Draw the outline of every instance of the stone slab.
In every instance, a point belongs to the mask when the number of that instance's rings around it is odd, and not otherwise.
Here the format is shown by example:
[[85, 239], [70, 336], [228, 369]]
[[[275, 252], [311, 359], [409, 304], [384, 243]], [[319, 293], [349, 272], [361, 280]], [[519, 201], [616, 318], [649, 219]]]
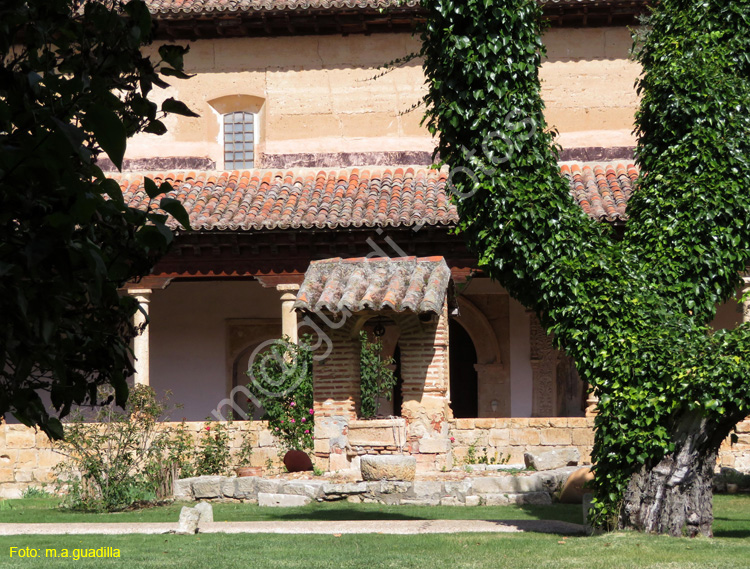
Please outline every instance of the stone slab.
[[259, 492], [258, 495], [258, 505], [264, 507], [295, 507], [304, 506], [310, 503], [311, 501], [310, 497], [305, 496]]

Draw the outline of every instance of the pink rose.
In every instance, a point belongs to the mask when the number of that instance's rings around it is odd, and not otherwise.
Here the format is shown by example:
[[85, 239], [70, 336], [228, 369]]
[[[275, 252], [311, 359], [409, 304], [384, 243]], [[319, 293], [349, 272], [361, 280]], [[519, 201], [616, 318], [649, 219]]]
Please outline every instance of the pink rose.
[[296, 422], [294, 418], [291, 418], [290, 421], [291, 423], [295, 423]]
[[455, 442], [455, 438], [454, 437], [450, 437], [450, 442], [453, 443]]
[[309, 409], [309, 414], [312, 415], [314, 414], [314, 410], [313, 409]]
[[291, 408], [292, 407], [296, 406], [296, 404], [293, 400], [290, 404]]
[[306, 422], [306, 418], [302, 417], [304, 418], [301, 418], [301, 422], [304, 423]]
[[309, 434], [309, 430], [305, 430], [304, 432], [305, 434]]

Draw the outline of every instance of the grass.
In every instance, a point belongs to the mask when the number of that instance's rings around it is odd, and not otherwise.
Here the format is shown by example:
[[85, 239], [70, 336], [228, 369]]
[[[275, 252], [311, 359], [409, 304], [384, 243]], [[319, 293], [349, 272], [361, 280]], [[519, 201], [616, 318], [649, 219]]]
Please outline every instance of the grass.
[[[500, 567], [523, 569], [727, 569], [750, 568], [750, 495], [717, 496], [715, 500], [715, 539], [678, 539], [629, 533], [616, 533], [593, 537], [569, 538], [544, 534], [364, 535], [221, 535], [31, 536], [0, 537], [0, 567], [57, 568], [74, 566], [87, 568], [112, 567], [177, 569], [234, 568], [310, 569], [321, 568], [361, 569], [365, 568], [494, 569]], [[269, 520], [306, 519], [420, 519], [492, 518], [525, 519], [543, 517], [572, 521], [572, 507], [557, 505], [545, 509], [488, 507], [448, 508], [335, 503], [283, 510], [268, 510], [248, 505], [216, 504], [217, 519]], [[107, 515], [70, 513], [51, 509], [51, 502], [34, 499], [22, 507], [14, 500], [13, 509], [0, 509], [0, 521], [28, 521], [28, 517], [43, 517], [45, 511], [49, 521], [64, 521], [64, 516], [84, 516], [84, 521], [110, 521], [122, 517], [131, 517], [121, 521], [138, 521], [147, 515], [149, 521], [158, 521], [179, 507]], [[120, 559], [54, 559], [45, 557], [45, 549], [64, 549], [97, 548], [106, 546], [120, 549]], [[10, 547], [29, 547], [39, 551], [38, 559], [9, 557]]]
[[[550, 506], [490, 506], [468, 507], [433, 506], [390, 506], [378, 504], [353, 504], [342, 502], [313, 503], [307, 506], [290, 508], [262, 508], [252, 504], [230, 503], [214, 503], [214, 520], [219, 521], [357, 520], [462, 519], [516, 519], [523, 520], [536, 519], [557, 520], [582, 523], [581, 506], [557, 504]], [[58, 509], [59, 500], [52, 498], [34, 498], [32, 499], [6, 500], [0, 511], [0, 523], [59, 523], [98, 522], [102, 523], [135, 522], [173, 522], [178, 519], [181, 506], [194, 503], [176, 503], [171, 505], [116, 513], [89, 513]]]
[[[0, 567], [57, 568], [74, 566], [87, 568], [112, 567], [176, 569], [203, 569], [207, 567], [236, 568], [310, 569], [315, 568], [359, 569], [372, 567], [406, 569], [470, 569], [509, 567], [516, 569], [700, 569], [724, 569], [746, 567], [750, 564], [750, 543], [745, 539], [678, 539], [630, 534], [616, 534], [587, 538], [568, 538], [539, 534], [470, 534], [397, 536], [393, 535], [265, 535], [133, 536], [25, 536], [0, 538]], [[119, 548], [120, 559], [89, 559], [81, 560], [44, 558], [46, 548], [72, 551], [76, 548], [96, 548], [105, 546]], [[33, 559], [9, 558], [10, 546], [38, 549], [40, 557]]]

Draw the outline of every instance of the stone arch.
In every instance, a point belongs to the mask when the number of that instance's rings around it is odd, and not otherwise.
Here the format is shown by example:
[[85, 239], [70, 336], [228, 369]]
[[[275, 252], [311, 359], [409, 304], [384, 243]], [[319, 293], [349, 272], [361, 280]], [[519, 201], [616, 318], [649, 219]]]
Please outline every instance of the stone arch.
[[385, 328], [385, 333], [382, 337], [382, 350], [381, 355], [383, 359], [393, 359], [394, 363], [389, 366], [396, 376], [396, 383], [389, 400], [381, 400], [377, 415], [391, 416], [401, 414], [401, 403], [403, 399], [402, 390], [403, 381], [401, 375], [401, 365], [399, 340], [401, 336], [401, 327], [394, 316], [397, 313], [389, 312], [368, 312], [363, 314], [359, 314], [352, 328], [352, 337], [359, 343], [359, 331], [366, 330], [369, 334], [374, 326], [373, 320], [381, 318]]
[[[507, 376], [508, 371], [503, 364], [500, 346], [496, 332], [482, 311], [466, 297], [460, 296], [457, 299], [460, 314], [452, 319], [467, 333], [473, 344], [476, 355], [476, 362], [473, 367], [476, 372], [477, 390], [477, 417], [501, 417], [510, 416], [511, 409], [510, 392], [510, 383]], [[449, 357], [453, 360], [456, 356], [452, 350]]]
[[[243, 395], [234, 391], [237, 386], [245, 386], [249, 380], [245, 374], [249, 358], [258, 346], [265, 342], [278, 338], [280, 325], [276, 319], [232, 319], [227, 322], [227, 391], [229, 395], [236, 394], [233, 398], [236, 408], [246, 412], [248, 408], [247, 401], [238, 399]], [[235, 413], [237, 419], [243, 418], [239, 413]], [[253, 413], [254, 418], [259, 418], [257, 413]]]
[[457, 297], [459, 309], [459, 315], [452, 318], [459, 323], [471, 338], [477, 353], [477, 365], [498, 364], [502, 366], [502, 358], [500, 348], [495, 331], [481, 310], [464, 296]]

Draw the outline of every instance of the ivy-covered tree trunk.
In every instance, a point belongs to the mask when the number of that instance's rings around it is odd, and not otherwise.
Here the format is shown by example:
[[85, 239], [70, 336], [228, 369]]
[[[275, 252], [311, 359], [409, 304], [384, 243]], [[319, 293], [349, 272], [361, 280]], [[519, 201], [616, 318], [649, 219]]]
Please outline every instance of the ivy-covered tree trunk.
[[713, 519], [712, 504], [713, 491], [712, 484], [718, 449], [728, 429], [715, 429], [700, 413], [692, 412], [685, 415], [676, 427], [673, 437], [676, 444], [675, 450], [650, 467], [644, 466], [632, 476], [625, 492], [619, 518], [619, 528], [632, 528], [651, 533], [661, 533], [676, 536], [685, 535], [692, 537], [699, 534], [710, 536]]
[[537, 1], [422, 0], [427, 12], [422, 54], [430, 88], [426, 97], [428, 126], [439, 138], [438, 153], [451, 167], [450, 181], [461, 220], [459, 228], [484, 271], [536, 314], [555, 340], [575, 361], [583, 381], [592, 386], [599, 397], [594, 449], [596, 495], [592, 521], [602, 527], [620, 527], [676, 535], [711, 534], [711, 484], [718, 448], [740, 419], [750, 414], [750, 325], [715, 331], [709, 326], [719, 304], [733, 297], [750, 259], [750, 138], [750, 0], [660, 0], [650, 18], [648, 32], [637, 44], [636, 55], [644, 70], [638, 87], [643, 99], [636, 120], [641, 179], [628, 206], [629, 219], [624, 237], [619, 240], [610, 226], [589, 219], [571, 197], [567, 181], [560, 176], [553, 139], [545, 122], [538, 70], [544, 50], [541, 38], [541, 9]]

